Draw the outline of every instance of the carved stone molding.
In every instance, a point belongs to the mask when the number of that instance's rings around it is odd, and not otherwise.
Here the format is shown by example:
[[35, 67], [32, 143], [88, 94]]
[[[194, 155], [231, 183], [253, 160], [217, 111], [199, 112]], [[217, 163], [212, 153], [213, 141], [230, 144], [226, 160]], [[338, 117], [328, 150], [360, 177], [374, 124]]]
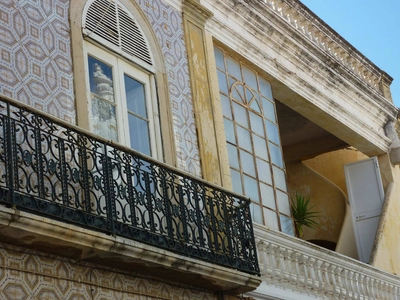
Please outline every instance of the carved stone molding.
[[[283, 297], [287, 299], [302, 299], [301, 295], [306, 295], [321, 299], [400, 299], [400, 280], [397, 276], [386, 273], [371, 266], [339, 254], [311, 244], [305, 241], [277, 232], [258, 228], [256, 231], [257, 245], [263, 285], [268, 287], [270, 291], [278, 290], [293, 297]], [[263, 292], [257, 290], [247, 295], [259, 298]]]

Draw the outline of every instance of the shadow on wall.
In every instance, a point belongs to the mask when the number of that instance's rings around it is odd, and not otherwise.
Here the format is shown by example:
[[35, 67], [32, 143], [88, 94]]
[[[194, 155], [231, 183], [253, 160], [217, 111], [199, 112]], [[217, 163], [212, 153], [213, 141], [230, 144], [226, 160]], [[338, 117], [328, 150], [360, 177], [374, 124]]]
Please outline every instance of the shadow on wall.
[[311, 206], [314, 206], [313, 210], [319, 213], [316, 220], [319, 224], [315, 229], [304, 228], [304, 232], [303, 239], [314, 243], [331, 250], [335, 250], [345, 218], [347, 198], [343, 191], [330, 181], [318, 173], [301, 162], [286, 165], [288, 177], [288, 184], [291, 195], [295, 195], [296, 192], [311, 197]]

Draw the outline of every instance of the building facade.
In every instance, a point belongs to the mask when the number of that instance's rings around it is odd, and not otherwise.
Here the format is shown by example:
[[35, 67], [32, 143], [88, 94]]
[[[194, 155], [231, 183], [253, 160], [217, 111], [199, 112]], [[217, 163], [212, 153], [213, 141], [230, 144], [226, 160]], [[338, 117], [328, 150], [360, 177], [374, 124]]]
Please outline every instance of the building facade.
[[[400, 270], [398, 251], [400, 240], [397, 236], [400, 188], [398, 122], [398, 110], [393, 104], [390, 93], [391, 77], [372, 63], [297, 0], [216, 1], [212, 0], [7, 0], [0, 3], [0, 128], [0, 209], [1, 261], [0, 294], [3, 299], [184, 299], [397, 299], [400, 295], [400, 282], [396, 275]], [[295, 194], [309, 198], [317, 214], [318, 227], [305, 229], [302, 239], [297, 238], [291, 207]]]

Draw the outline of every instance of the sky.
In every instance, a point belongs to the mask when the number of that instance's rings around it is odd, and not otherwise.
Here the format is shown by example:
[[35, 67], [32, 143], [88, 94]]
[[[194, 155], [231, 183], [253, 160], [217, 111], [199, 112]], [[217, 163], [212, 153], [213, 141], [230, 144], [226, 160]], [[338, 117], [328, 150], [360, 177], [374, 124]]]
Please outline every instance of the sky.
[[306, 6], [357, 49], [378, 67], [394, 78], [391, 87], [392, 96], [395, 106], [400, 107], [400, 0], [299, 0]]

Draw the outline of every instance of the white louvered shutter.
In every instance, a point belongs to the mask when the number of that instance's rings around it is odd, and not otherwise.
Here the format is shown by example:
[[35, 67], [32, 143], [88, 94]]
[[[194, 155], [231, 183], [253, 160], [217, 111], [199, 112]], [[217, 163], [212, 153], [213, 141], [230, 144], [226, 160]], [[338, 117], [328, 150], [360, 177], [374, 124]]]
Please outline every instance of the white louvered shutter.
[[109, 0], [94, 0], [88, 7], [84, 19], [83, 34], [92, 39], [115, 51], [125, 57], [141, 65], [152, 72], [153, 66], [151, 54], [149, 50], [148, 44], [139, 26], [129, 11], [128, 11], [121, 5]]

